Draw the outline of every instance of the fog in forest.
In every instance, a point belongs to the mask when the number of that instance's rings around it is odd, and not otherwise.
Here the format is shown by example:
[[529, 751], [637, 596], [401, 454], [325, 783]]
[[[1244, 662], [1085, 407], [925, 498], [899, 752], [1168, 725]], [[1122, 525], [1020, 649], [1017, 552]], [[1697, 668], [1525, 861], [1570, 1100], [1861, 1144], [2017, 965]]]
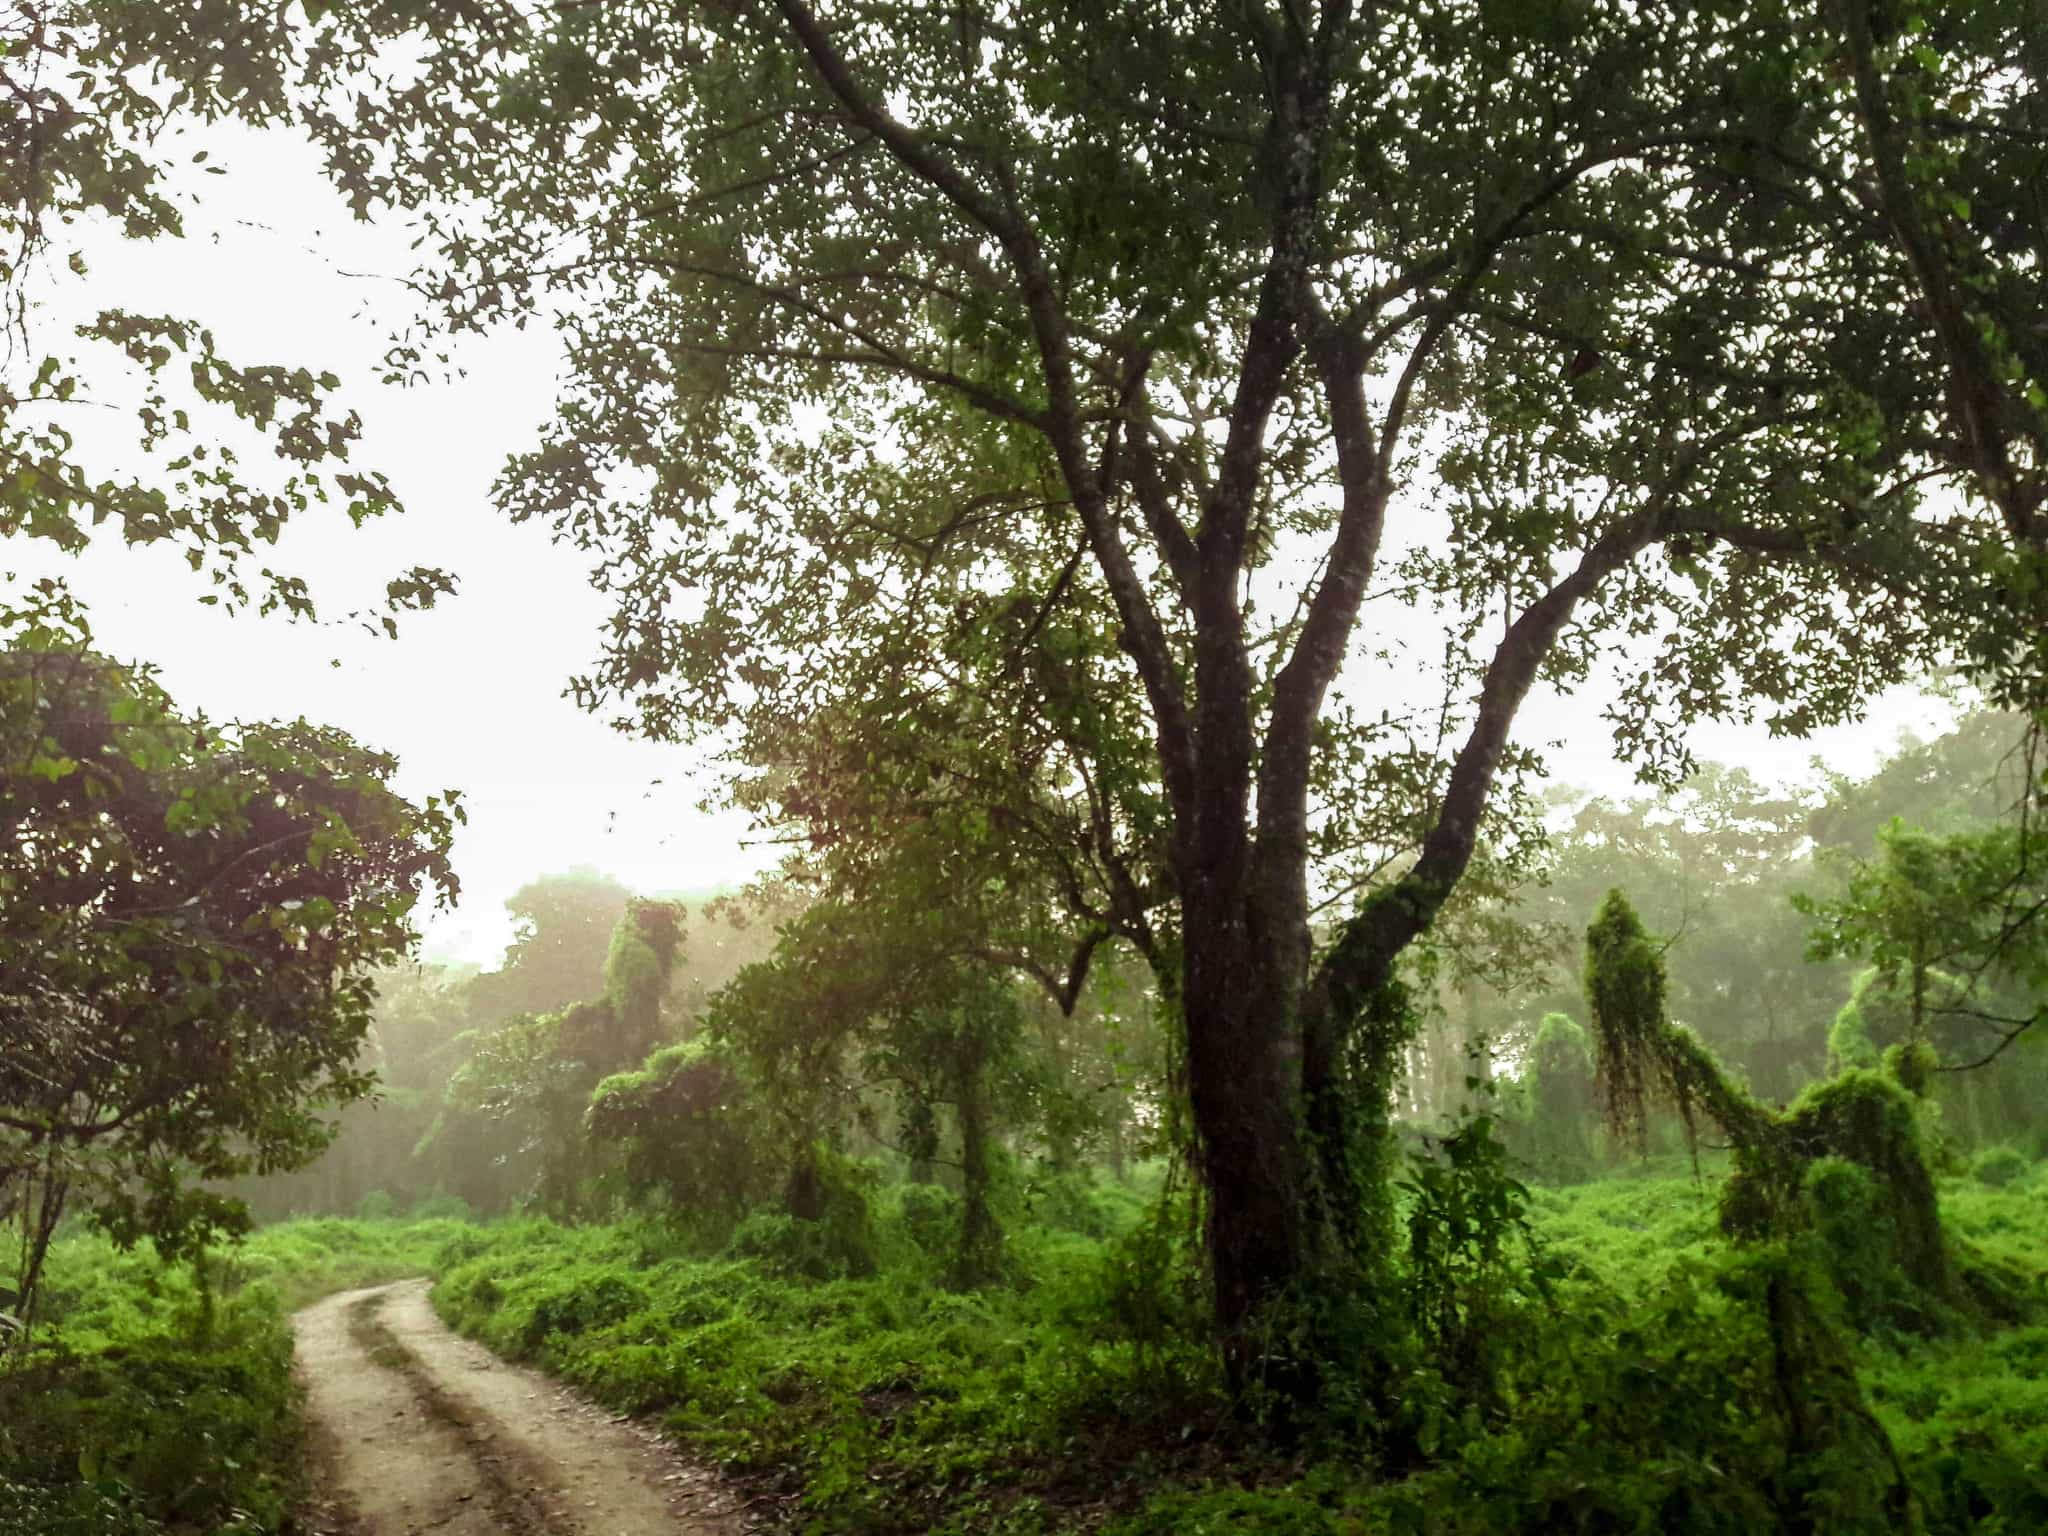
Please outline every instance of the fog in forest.
[[2048, 615], [2048, 23], [2024, 0], [1643, 6], [1618, 0], [1246, 0], [1239, 4], [288, 4], [23, 0], [0, 30], [0, 1531], [37, 1536], [848, 1532], [1018, 1535], [2025, 1532], [2048, 1529]]

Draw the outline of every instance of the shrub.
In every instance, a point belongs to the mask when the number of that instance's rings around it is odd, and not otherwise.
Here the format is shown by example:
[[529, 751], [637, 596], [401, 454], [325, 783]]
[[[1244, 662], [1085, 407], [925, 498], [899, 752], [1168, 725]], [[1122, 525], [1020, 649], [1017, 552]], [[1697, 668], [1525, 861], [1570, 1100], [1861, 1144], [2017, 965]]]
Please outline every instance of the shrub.
[[1584, 1028], [1566, 1014], [1553, 1012], [1544, 1017], [1534, 1037], [1505, 1129], [1511, 1130], [1514, 1151], [1540, 1175], [1566, 1180], [1584, 1177], [1592, 1168], [1597, 1107], [1595, 1071], [1591, 1044]]
[[923, 1256], [944, 1259], [956, 1243], [961, 1221], [959, 1196], [937, 1184], [905, 1184], [895, 1192], [894, 1217], [903, 1234]]
[[639, 1285], [614, 1273], [585, 1274], [573, 1269], [559, 1275], [560, 1287], [538, 1298], [521, 1329], [521, 1342], [527, 1350], [537, 1350], [553, 1335], [572, 1337], [617, 1323], [649, 1306], [649, 1296]]
[[1970, 1167], [1971, 1176], [1980, 1184], [1994, 1188], [2003, 1187], [2030, 1172], [2031, 1162], [2020, 1150], [2009, 1145], [2001, 1145], [1986, 1149], [1973, 1160]]
[[761, 1210], [745, 1218], [736, 1229], [727, 1251], [732, 1257], [755, 1260], [771, 1272], [784, 1277], [823, 1280], [870, 1275], [876, 1270], [872, 1239], [865, 1222], [835, 1221], [830, 1215], [811, 1221], [773, 1210]]
[[789, 1209], [755, 1212], [740, 1223], [727, 1248], [731, 1256], [756, 1259], [779, 1276], [823, 1279], [872, 1275], [879, 1266], [869, 1196], [879, 1180], [875, 1167], [814, 1146], [791, 1179], [802, 1186], [801, 1195], [786, 1195], [785, 1201], [808, 1214], [792, 1216]]
[[[223, 1533], [279, 1529], [293, 1503], [297, 1429], [290, 1375], [291, 1345], [281, 1309], [268, 1288], [252, 1289], [204, 1311], [188, 1270], [163, 1267], [146, 1254], [114, 1256], [102, 1244], [88, 1243], [97, 1258], [110, 1259], [88, 1279], [69, 1284], [70, 1317], [0, 1376], [0, 1530], [118, 1536], [171, 1529]], [[196, 1325], [203, 1314], [211, 1319], [203, 1338]], [[59, 1253], [59, 1268], [81, 1256]]]
[[443, 1191], [436, 1192], [415, 1204], [409, 1218], [414, 1221], [440, 1220], [468, 1223], [475, 1219], [473, 1208], [462, 1197]]
[[1070, 1232], [1098, 1240], [1110, 1238], [1126, 1230], [1145, 1215], [1142, 1196], [1126, 1186], [1106, 1182], [1086, 1171], [1042, 1172], [1028, 1182], [1023, 1193], [1030, 1218], [1051, 1229]]
[[370, 1222], [390, 1221], [396, 1217], [396, 1205], [391, 1195], [382, 1190], [372, 1190], [363, 1195], [357, 1207], [356, 1220]]

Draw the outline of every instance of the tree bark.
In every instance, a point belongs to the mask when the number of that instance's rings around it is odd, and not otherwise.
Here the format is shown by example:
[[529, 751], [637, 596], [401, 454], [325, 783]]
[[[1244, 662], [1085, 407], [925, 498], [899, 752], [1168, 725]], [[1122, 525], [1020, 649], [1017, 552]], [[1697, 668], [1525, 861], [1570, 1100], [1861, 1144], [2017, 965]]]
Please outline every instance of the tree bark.
[[954, 1088], [961, 1135], [962, 1219], [960, 1242], [955, 1264], [955, 1282], [970, 1289], [990, 1282], [1000, 1267], [1002, 1239], [991, 1201], [990, 1133], [985, 1076], [987, 1052], [979, 1040], [969, 1040], [960, 1046]]
[[[1204, 815], [1184, 853], [1182, 953], [1187, 1089], [1206, 1197], [1205, 1236], [1222, 1358], [1234, 1389], [1268, 1376], [1258, 1329], [1268, 1305], [1285, 1295], [1305, 1295], [1331, 1251], [1328, 1204], [1316, 1199], [1305, 1108], [1300, 1005], [1312, 954], [1308, 921], [1306, 837], [1283, 825], [1278, 836], [1248, 834], [1251, 763], [1248, 699], [1234, 698], [1240, 751], [1204, 751]], [[1306, 744], [1291, 760], [1299, 766], [1301, 803], [1306, 804]], [[1262, 802], [1275, 790], [1270, 762], [1260, 787]], [[1229, 729], [1220, 718], [1208, 716], [1213, 734]]]
[[784, 1188], [784, 1204], [788, 1214], [800, 1220], [816, 1221], [825, 1215], [825, 1185], [818, 1165], [816, 1143], [806, 1136], [794, 1150], [791, 1168]]

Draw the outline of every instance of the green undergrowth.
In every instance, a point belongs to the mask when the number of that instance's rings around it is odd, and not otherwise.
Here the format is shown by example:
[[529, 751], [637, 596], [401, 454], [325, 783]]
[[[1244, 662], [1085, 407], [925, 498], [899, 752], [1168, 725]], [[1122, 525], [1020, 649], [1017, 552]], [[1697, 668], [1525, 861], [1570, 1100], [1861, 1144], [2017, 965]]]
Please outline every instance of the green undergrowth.
[[470, 1229], [456, 1222], [320, 1221], [291, 1222], [259, 1231], [237, 1246], [210, 1251], [201, 1266], [162, 1263], [147, 1244], [125, 1254], [98, 1235], [82, 1233], [61, 1239], [53, 1248], [30, 1345], [0, 1369], [0, 1531], [17, 1536], [153, 1536], [159, 1532], [256, 1533], [287, 1530], [299, 1487], [298, 1399], [291, 1379], [290, 1311], [327, 1293], [428, 1271], [433, 1254]]
[[1812, 1269], [1814, 1251], [1780, 1243], [1732, 1248], [1717, 1228], [1719, 1167], [1709, 1159], [1670, 1159], [1579, 1185], [1534, 1190], [1529, 1209], [1550, 1282], [1549, 1306], [1519, 1331], [1506, 1399], [1386, 1461], [1308, 1433], [1283, 1444], [1251, 1434], [1225, 1411], [1183, 1265], [1186, 1218], [1155, 1222], [1156, 1193], [1072, 1176], [1040, 1185], [1012, 1216], [1002, 1281], [978, 1291], [946, 1287], [958, 1202], [932, 1186], [875, 1189], [860, 1263], [837, 1264], [808, 1236], [767, 1221], [695, 1239], [649, 1220], [573, 1228], [537, 1221], [479, 1227], [456, 1221], [297, 1221], [266, 1229], [195, 1270], [79, 1235], [58, 1247], [36, 1347], [0, 1380], [0, 1531], [70, 1536], [287, 1530], [298, 1479], [287, 1315], [320, 1294], [427, 1271], [437, 1275], [436, 1306], [461, 1330], [655, 1423], [746, 1485], [757, 1510], [792, 1532], [1364, 1535], [1565, 1532], [1931, 1531], [2001, 1533], [2048, 1530], [2048, 1310], [2037, 1305], [2048, 1242], [2048, 1168], [2033, 1164], [1989, 1182], [1961, 1169], [1941, 1187], [1942, 1212], [1966, 1276], [2007, 1310], [1964, 1327], [1867, 1333], [1843, 1362], [1896, 1451], [1908, 1487], [1894, 1488], [1842, 1448], [1793, 1456], [1777, 1416], [1767, 1299]]
[[704, 1257], [655, 1223], [570, 1229], [541, 1221], [493, 1228], [451, 1245], [434, 1302], [452, 1324], [512, 1358], [536, 1362], [614, 1408], [654, 1416], [695, 1452], [747, 1482], [798, 1530], [957, 1532], [1048, 1530], [1090, 1519], [1089, 1510], [1135, 1506], [1168, 1471], [1216, 1461], [1222, 1417], [1188, 1298], [1153, 1284], [1162, 1259], [1142, 1220], [1147, 1202], [1128, 1188], [1071, 1181], [1008, 1236], [1004, 1283], [971, 1292], [945, 1288], [957, 1202], [920, 1186], [882, 1192], [876, 1203], [874, 1273], [819, 1281], [803, 1275], [808, 1251], [792, 1243], [782, 1264], [760, 1230], [744, 1229], [734, 1247], [757, 1257]]
[[[1200, 1347], [1198, 1303], [1158, 1282], [1172, 1271], [1133, 1199], [1085, 1230], [1041, 1221], [1012, 1229], [1007, 1282], [968, 1294], [941, 1286], [943, 1223], [928, 1191], [878, 1200], [876, 1271], [857, 1278], [808, 1280], [757, 1240], [711, 1258], [655, 1224], [566, 1228], [536, 1221], [463, 1235], [444, 1249], [436, 1303], [451, 1323], [512, 1357], [534, 1361], [616, 1408], [653, 1417], [694, 1451], [743, 1480], [788, 1529], [813, 1532], [1272, 1533], [1706, 1532], [1903, 1530], [2012, 1532], [2048, 1530], [2048, 1329], [2033, 1321], [1864, 1338], [1847, 1362], [1897, 1449], [1909, 1487], [1893, 1487], [1840, 1447], [1795, 1456], [1768, 1405], [1777, 1389], [1768, 1302], [1810, 1271], [1813, 1252], [1779, 1243], [1732, 1248], [1717, 1230], [1718, 1166], [1676, 1159], [1589, 1183], [1534, 1192], [1530, 1214], [1555, 1279], [1550, 1318], [1521, 1342], [1514, 1397], [1493, 1418], [1452, 1426], [1415, 1461], [1374, 1466], [1359, 1451], [1257, 1441], [1231, 1425]], [[1942, 1189], [1944, 1215], [1969, 1268], [1996, 1272], [2004, 1295], [2038, 1294], [2048, 1242], [2048, 1172], [2033, 1169], [1993, 1185], [1961, 1175]]]
[[[1941, 1340], [1897, 1340], [1872, 1352], [1864, 1374], [1875, 1409], [1885, 1423], [1928, 1505], [1931, 1523], [1945, 1529], [2008, 1533], [2048, 1531], [2048, 1306], [2038, 1306], [2021, 1326]], [[2048, 1163], [2041, 1163], [1990, 1188], [1968, 1177], [1951, 1180], [1943, 1188], [1943, 1216], [1950, 1234], [1968, 1246], [1982, 1270], [2039, 1288], [2041, 1271], [2048, 1262]]]

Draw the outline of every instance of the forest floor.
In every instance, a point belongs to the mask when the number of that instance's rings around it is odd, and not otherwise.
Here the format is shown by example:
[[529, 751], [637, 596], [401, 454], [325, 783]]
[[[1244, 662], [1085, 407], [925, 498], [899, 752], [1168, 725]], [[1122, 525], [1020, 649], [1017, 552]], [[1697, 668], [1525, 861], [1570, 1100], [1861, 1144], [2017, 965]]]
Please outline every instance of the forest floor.
[[306, 1528], [330, 1536], [407, 1536], [432, 1531], [444, 1536], [635, 1536], [653, 1532], [737, 1536], [746, 1528], [741, 1503], [713, 1474], [691, 1466], [654, 1435], [448, 1331], [429, 1306], [425, 1279], [331, 1295], [293, 1317], [299, 1370], [306, 1390], [316, 1489]]
[[[307, 1219], [270, 1226], [196, 1264], [75, 1231], [52, 1251], [46, 1331], [33, 1356], [0, 1375], [0, 1531], [45, 1536], [362, 1536], [859, 1530], [874, 1536], [1483, 1536], [1595, 1527], [1696, 1533], [1780, 1529], [1787, 1477], [1783, 1430], [1768, 1411], [1773, 1352], [1753, 1299], [1774, 1253], [1729, 1245], [1717, 1227], [1718, 1162], [1677, 1156], [1529, 1194], [1530, 1257], [1550, 1278], [1549, 1297], [1510, 1316], [1513, 1416], [1429, 1418], [1442, 1383], [1418, 1372], [1403, 1380], [1401, 1432], [1437, 1430], [1428, 1459], [1389, 1465], [1333, 1395], [1328, 1438], [1282, 1442], [1244, 1433], [1215, 1384], [1198, 1291], [1174, 1280], [1176, 1221], [1161, 1220], [1158, 1188], [1061, 1179], [1014, 1194], [1004, 1280], [968, 1293], [943, 1284], [958, 1208], [928, 1186], [885, 1187], [872, 1200], [870, 1271], [834, 1277], [799, 1272], [819, 1251], [788, 1217], [757, 1215], [724, 1242], [643, 1218], [570, 1227], [539, 1220]], [[2015, 1305], [1922, 1331], [1877, 1330], [1854, 1341], [1855, 1374], [1932, 1533], [2048, 1530], [2048, 1160], [1944, 1178], [1942, 1217], [1961, 1253]], [[1837, 1535], [1897, 1527], [1827, 1518], [1811, 1527]]]

